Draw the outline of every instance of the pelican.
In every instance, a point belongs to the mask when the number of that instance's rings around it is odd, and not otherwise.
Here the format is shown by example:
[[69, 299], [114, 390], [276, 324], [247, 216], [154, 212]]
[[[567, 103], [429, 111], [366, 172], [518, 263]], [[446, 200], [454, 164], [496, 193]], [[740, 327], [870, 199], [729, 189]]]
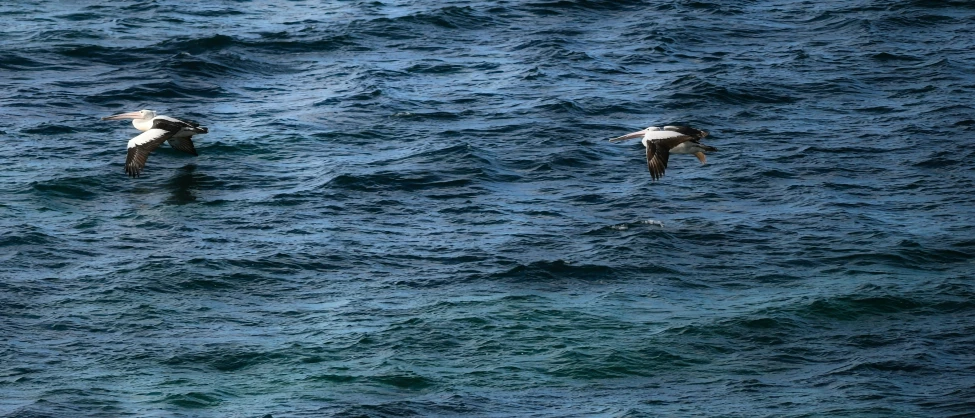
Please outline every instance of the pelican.
[[173, 149], [194, 155], [198, 155], [191, 139], [192, 135], [208, 133], [208, 129], [195, 123], [179, 120], [168, 116], [160, 115], [150, 109], [118, 114], [102, 118], [102, 120], [113, 120], [132, 119], [133, 127], [144, 132], [131, 139], [128, 143], [128, 152], [125, 167], [126, 173], [131, 177], [137, 177], [141, 174], [149, 154], [153, 151], [163, 142], [167, 141]]
[[669, 154], [694, 154], [702, 164], [706, 163], [705, 151], [710, 152], [718, 151], [717, 149], [700, 143], [699, 140], [707, 136], [708, 132], [685, 126], [664, 126], [663, 128], [657, 127], [651, 127], [608, 140], [613, 143], [643, 136], [642, 143], [646, 148], [647, 166], [654, 181], [662, 177], [667, 166]]

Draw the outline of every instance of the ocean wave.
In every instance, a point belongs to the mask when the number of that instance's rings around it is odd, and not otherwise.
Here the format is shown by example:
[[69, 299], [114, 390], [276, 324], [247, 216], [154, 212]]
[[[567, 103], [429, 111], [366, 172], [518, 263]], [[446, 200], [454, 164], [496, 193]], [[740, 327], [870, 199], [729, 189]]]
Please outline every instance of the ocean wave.
[[36, 246], [55, 245], [61, 243], [61, 240], [54, 236], [44, 232], [39, 228], [27, 225], [9, 229], [0, 234], [0, 247]]
[[0, 69], [14, 71], [38, 69], [51, 66], [51, 64], [31, 58], [23, 54], [19, 54], [11, 51], [0, 51]]
[[664, 223], [661, 221], [650, 219], [638, 221], [627, 222], [600, 227], [586, 232], [587, 235], [602, 235], [608, 232], [612, 233], [635, 230], [643, 231], [650, 230], [655, 231], [664, 229]]
[[[419, 12], [392, 17], [382, 17], [370, 19], [361, 19], [350, 22], [347, 31], [357, 39], [379, 38], [402, 41], [420, 38], [424, 34], [431, 36], [443, 32], [450, 32], [455, 33], [461, 30], [476, 30], [489, 26], [494, 22], [493, 15], [465, 6], [447, 6], [427, 11]], [[425, 47], [416, 46], [411, 48], [426, 49]]]
[[39, 135], [64, 135], [79, 132], [78, 127], [71, 126], [48, 123], [44, 123], [32, 127], [21, 130], [21, 133]]
[[99, 33], [86, 30], [66, 29], [57, 29], [53, 30], [42, 31], [34, 35], [35, 40], [51, 43], [59, 42], [83, 40], [94, 40], [103, 39], [104, 37]]
[[113, 188], [105, 185], [101, 180], [99, 176], [91, 175], [74, 176], [60, 177], [42, 181], [33, 182], [31, 185], [33, 191], [38, 194], [40, 198], [46, 200], [54, 198], [65, 198], [75, 200], [91, 200], [95, 199], [103, 192], [109, 191]]
[[265, 32], [260, 34], [260, 38], [244, 38], [218, 34], [213, 36], [194, 38], [174, 38], [159, 44], [154, 48], [171, 53], [186, 53], [197, 55], [231, 50], [274, 55], [282, 52], [303, 53], [325, 52], [350, 49], [364, 50], [354, 39], [352, 35], [346, 34], [333, 34], [328, 32], [300, 33], [271, 33]]
[[934, 153], [928, 156], [924, 157], [919, 161], [913, 163], [913, 166], [924, 168], [938, 169], [950, 167], [965, 163], [968, 160], [963, 156], [961, 156], [954, 152], [943, 151]]
[[[121, 62], [130, 64], [151, 61], [152, 57], [141, 54], [137, 51], [128, 50], [91, 44], [69, 44], [58, 46], [54, 51], [59, 55], [76, 60], [105, 64], [117, 64]], [[68, 61], [72, 64], [77, 65], [81, 63]]]
[[[403, 156], [379, 159], [368, 164], [369, 166], [386, 167], [386, 170], [370, 173], [342, 173], [328, 180], [321, 188], [328, 190], [341, 191], [373, 192], [383, 190], [392, 190], [414, 192], [426, 190], [455, 189], [463, 193], [469, 193], [480, 188], [470, 189], [476, 180], [499, 181], [510, 178], [511, 174], [502, 167], [497, 166], [491, 159], [480, 156], [480, 152], [468, 145], [462, 144], [439, 149], [410, 152]], [[441, 167], [434, 172], [417, 172], [414, 167], [434, 163]]]
[[206, 365], [216, 371], [225, 372], [230, 372], [256, 366], [280, 357], [274, 354], [258, 350], [243, 350], [235, 345], [213, 347], [207, 351], [175, 355], [162, 361], [163, 364], [178, 366], [186, 364], [193, 365]]
[[438, 416], [451, 415], [455, 416], [470, 415], [476, 415], [497, 412], [471, 402], [472, 395], [452, 395], [433, 399], [421, 399], [387, 401], [371, 404], [365, 404], [338, 406], [318, 411], [320, 413], [338, 417], [356, 417], [367, 416], [388, 417], [411, 416]]
[[889, 61], [902, 61], [915, 62], [922, 61], [923, 57], [916, 56], [903, 54], [895, 54], [884, 52], [871, 55], [873, 59], [884, 62]]
[[182, 52], [178, 53], [160, 62], [160, 69], [168, 69], [170, 74], [176, 74], [191, 78], [197, 77], [218, 78], [224, 78], [228, 76], [247, 77], [252, 77], [256, 75], [263, 75], [267, 76], [294, 73], [292, 69], [285, 66], [246, 58], [238, 54], [224, 51], [203, 56]]
[[955, 17], [937, 14], [918, 13], [918, 10], [911, 10], [905, 13], [894, 13], [888, 14], [879, 19], [877, 23], [878, 27], [883, 29], [898, 30], [905, 28], [930, 28], [948, 24], [963, 23], [957, 21]]
[[185, 80], [181, 81], [151, 81], [136, 83], [128, 87], [97, 92], [85, 97], [86, 102], [109, 106], [120, 102], [125, 103], [146, 103], [148, 99], [156, 103], [165, 102], [171, 103], [175, 100], [186, 99], [214, 98], [232, 96], [233, 94], [220, 86], [193, 80]]
[[682, 106], [695, 102], [715, 101], [736, 105], [757, 103], [768, 104], [786, 104], [799, 102], [800, 98], [789, 93], [790, 87], [776, 86], [774, 84], [754, 85], [721, 86], [692, 75], [688, 75], [677, 79], [672, 84], [674, 92], [666, 97], [676, 102], [683, 102]]
[[[496, 281], [529, 283], [546, 282], [561, 282], [566, 280], [596, 283], [607, 280], [612, 281], [618, 280], [622, 277], [623, 273], [607, 265], [595, 264], [577, 264], [558, 259], [553, 261], [537, 261], [526, 263], [519, 263], [502, 271], [486, 275], [479, 274], [472, 276], [470, 280], [496, 282]], [[656, 271], [662, 273], [670, 272], [667, 268], [660, 267], [655, 270], [648, 267], [645, 272]]]
[[175, 406], [192, 410], [196, 410], [204, 408], [219, 406], [226, 397], [213, 393], [192, 391], [188, 392], [165, 395], [159, 402]]
[[61, 14], [54, 16], [57, 19], [79, 22], [94, 20], [99, 20], [104, 18], [104, 14], [93, 12], [78, 12], [74, 13]]
[[335, 177], [326, 184], [327, 189], [344, 190], [366, 192], [373, 192], [383, 190], [394, 190], [410, 192], [444, 188], [464, 188], [473, 185], [472, 179], [459, 179], [452, 176], [447, 176], [430, 174], [420, 175], [413, 175], [394, 172], [385, 172], [368, 175], [355, 175], [343, 174]]
[[193, 55], [197, 55], [209, 52], [218, 52], [236, 45], [239, 43], [234, 37], [226, 35], [216, 34], [211, 36], [188, 38], [179, 38], [167, 39], [152, 48], [160, 52], [179, 53], [185, 53]]
[[678, 369], [701, 362], [692, 358], [678, 355], [662, 349], [648, 349], [635, 352], [606, 352], [586, 348], [565, 349], [553, 355], [545, 374], [582, 381], [590, 380], [615, 379], [640, 376], [645, 377], [653, 376], [664, 371]]
[[537, 15], [560, 15], [567, 11], [617, 11], [633, 9], [639, 7], [647, 6], [645, 2], [641, 0], [625, 0], [621, 1], [599, 0], [559, 0], [557, 1], [535, 1], [525, 3], [519, 7], [528, 10]]
[[405, 71], [409, 73], [430, 74], [448, 74], [464, 72], [467, 68], [461, 65], [457, 65], [441, 62], [435, 63], [425, 63], [415, 64], [405, 69]]
[[815, 301], [804, 307], [800, 313], [812, 317], [819, 317], [850, 321], [859, 319], [865, 316], [872, 316], [903, 313], [919, 312], [925, 305], [920, 302], [907, 297], [902, 297], [890, 295], [882, 296], [844, 296]]
[[443, 111], [417, 112], [400, 112], [392, 115], [392, 117], [416, 120], [454, 120], [469, 116], [473, 116], [474, 112], [467, 110], [454, 112]]
[[820, 261], [826, 264], [844, 268], [887, 267], [897, 269], [911, 269], [926, 270], [931, 269], [932, 264], [964, 263], [973, 255], [967, 252], [944, 248], [926, 248], [919, 246], [902, 247], [895, 249], [879, 250], [867, 252], [858, 252], [851, 254], [826, 257]]

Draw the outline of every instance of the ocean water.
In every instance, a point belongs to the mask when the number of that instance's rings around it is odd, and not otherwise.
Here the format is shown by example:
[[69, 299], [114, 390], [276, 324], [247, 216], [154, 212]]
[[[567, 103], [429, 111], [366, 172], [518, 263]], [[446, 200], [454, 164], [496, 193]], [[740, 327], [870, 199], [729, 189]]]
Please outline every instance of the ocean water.
[[[926, 0], [434, 1], [63, 1], [43, 0], [0, 3], [0, 417], [311, 417], [490, 416], [494, 417], [791, 416], [973, 416], [975, 402], [975, 2]], [[123, 173], [126, 142], [138, 132], [128, 123], [98, 118], [140, 108], [201, 122], [210, 133], [196, 137], [198, 158], [160, 146], [138, 180]], [[712, 132], [704, 142], [719, 148], [703, 166], [690, 156], [673, 155], [663, 180], [652, 182], [638, 141], [612, 145], [607, 138], [662, 124], [689, 124]]]

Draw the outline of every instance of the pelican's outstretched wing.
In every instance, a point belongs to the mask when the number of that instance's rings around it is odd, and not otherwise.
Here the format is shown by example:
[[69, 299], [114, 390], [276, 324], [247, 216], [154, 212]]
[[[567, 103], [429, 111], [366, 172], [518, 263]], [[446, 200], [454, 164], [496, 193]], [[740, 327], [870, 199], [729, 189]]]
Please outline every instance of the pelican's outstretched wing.
[[661, 139], [651, 140], [646, 139], [643, 141], [646, 148], [648, 169], [653, 180], [658, 180], [663, 176], [668, 164], [670, 150], [678, 145], [687, 141], [696, 139], [686, 135], [678, 135], [676, 136], [669, 136]]
[[193, 142], [190, 136], [181, 136], [179, 137], [171, 137], [168, 141], [169, 145], [174, 149], [183, 152], [191, 154], [195, 156], [198, 155]]
[[149, 154], [153, 151], [163, 142], [169, 139], [182, 129], [184, 125], [164, 119], [154, 118], [152, 128], [133, 138], [128, 143], [128, 152], [125, 167], [126, 173], [131, 177], [138, 177], [143, 169]]
[[162, 129], [157, 129], [153, 128], [131, 139], [128, 144], [128, 150], [125, 168], [126, 173], [131, 177], [138, 177], [143, 169], [149, 154], [159, 146], [163, 142], [176, 133]]

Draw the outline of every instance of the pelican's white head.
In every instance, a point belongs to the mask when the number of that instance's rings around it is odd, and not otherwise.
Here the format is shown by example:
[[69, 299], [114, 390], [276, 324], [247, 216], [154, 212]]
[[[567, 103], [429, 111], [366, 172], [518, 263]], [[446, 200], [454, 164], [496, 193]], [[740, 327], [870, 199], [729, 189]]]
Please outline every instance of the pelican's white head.
[[141, 131], [145, 131], [151, 128], [152, 124], [151, 120], [157, 116], [156, 112], [144, 109], [144, 110], [118, 114], [102, 118], [102, 120], [110, 120], [133, 119], [133, 126]]
[[642, 130], [634, 132], [621, 136], [609, 139], [610, 142], [618, 142], [623, 141], [628, 139], [644, 137], [648, 132], [658, 131], [663, 130], [659, 127], [652, 126]]
[[102, 120], [110, 120], [133, 119], [151, 119], [157, 116], [156, 112], [149, 110], [143, 110], [118, 114], [102, 118]]

